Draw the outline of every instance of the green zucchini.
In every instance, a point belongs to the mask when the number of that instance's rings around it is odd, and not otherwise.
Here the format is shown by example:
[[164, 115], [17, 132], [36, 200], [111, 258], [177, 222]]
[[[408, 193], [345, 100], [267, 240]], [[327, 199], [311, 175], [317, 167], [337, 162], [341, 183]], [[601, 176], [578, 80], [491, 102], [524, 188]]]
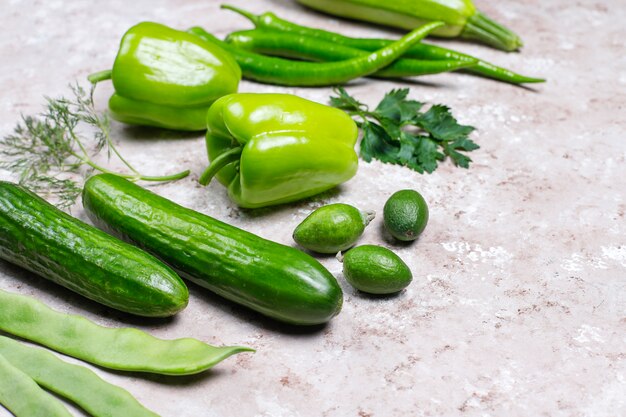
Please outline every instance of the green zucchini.
[[86, 183], [83, 190], [83, 205], [91, 220], [100, 227], [134, 243], [164, 260], [184, 277], [232, 301], [239, 303], [265, 315], [284, 322], [302, 325], [311, 325], [327, 322], [340, 311], [343, 299], [342, 292], [335, 278], [315, 259], [299, 250], [270, 241], [177, 204], [140, 187], [118, 176], [107, 174], [92, 176]]
[[188, 289], [180, 277], [172, 270], [156, 258], [133, 246], [109, 235], [63, 212], [25, 188], [13, 183], [0, 181], [0, 257], [61, 285], [99, 303], [126, 312], [143, 316], [158, 317], [171, 316], [184, 308], [188, 302]]

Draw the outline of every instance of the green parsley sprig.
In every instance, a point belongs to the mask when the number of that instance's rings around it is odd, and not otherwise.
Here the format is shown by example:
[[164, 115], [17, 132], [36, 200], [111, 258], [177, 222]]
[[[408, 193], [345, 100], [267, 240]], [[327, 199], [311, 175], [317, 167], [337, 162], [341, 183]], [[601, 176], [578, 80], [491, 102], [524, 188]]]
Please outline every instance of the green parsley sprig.
[[443, 105], [433, 105], [427, 111], [423, 112], [424, 103], [408, 99], [409, 89], [395, 89], [388, 92], [372, 112], [367, 106], [348, 94], [344, 88], [338, 87], [333, 90], [336, 95], [330, 98], [330, 104], [334, 107], [344, 110], [350, 115], [357, 117], [356, 122], [364, 133], [360, 146], [360, 156], [369, 163], [374, 158], [386, 163], [406, 166], [420, 173], [432, 173], [446, 156], [450, 158], [456, 166], [468, 168], [471, 161], [470, 157], [460, 152], [470, 152], [480, 147], [469, 138], [470, 133], [474, 131], [474, 127], [459, 124], [451, 113], [449, 108]]
[[95, 109], [93, 97], [95, 83], [88, 92], [77, 84], [71, 86], [73, 98], [46, 98], [47, 104], [45, 111], [39, 116], [24, 116], [11, 133], [0, 140], [0, 167], [18, 175], [18, 182], [34, 192], [51, 198], [59, 208], [68, 209], [74, 204], [82, 190], [82, 184], [87, 176], [94, 171], [113, 173], [108, 169], [94, 162], [93, 157], [106, 148], [109, 159], [113, 154], [125, 165], [129, 173], [115, 173], [132, 181], [142, 180], [159, 182], [177, 180], [185, 177], [189, 174], [188, 170], [176, 174], [164, 176], [147, 176], [140, 173], [119, 153], [110, 136], [110, 119], [106, 113], [100, 113]]

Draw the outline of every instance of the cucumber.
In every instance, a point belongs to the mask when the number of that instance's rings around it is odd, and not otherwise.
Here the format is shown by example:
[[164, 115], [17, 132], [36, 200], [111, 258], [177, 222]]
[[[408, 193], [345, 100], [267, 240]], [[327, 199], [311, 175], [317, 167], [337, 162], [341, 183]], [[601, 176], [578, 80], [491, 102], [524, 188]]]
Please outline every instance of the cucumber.
[[122, 311], [142, 316], [157, 317], [171, 316], [184, 308], [188, 302], [188, 289], [180, 277], [172, 270], [154, 257], [137, 248], [107, 234], [70, 216], [23, 187], [13, 183], [0, 181], [0, 257], [102, 304]]
[[280, 321], [301, 325], [321, 324], [328, 321], [340, 311], [343, 298], [342, 292], [335, 278], [315, 259], [299, 250], [270, 241], [172, 202], [117, 176], [109, 174], [101, 174], [91, 177], [86, 183], [83, 190], [83, 206], [93, 222], [106, 230], [132, 242], [161, 258], [187, 279], [214, 292], [223, 297]]

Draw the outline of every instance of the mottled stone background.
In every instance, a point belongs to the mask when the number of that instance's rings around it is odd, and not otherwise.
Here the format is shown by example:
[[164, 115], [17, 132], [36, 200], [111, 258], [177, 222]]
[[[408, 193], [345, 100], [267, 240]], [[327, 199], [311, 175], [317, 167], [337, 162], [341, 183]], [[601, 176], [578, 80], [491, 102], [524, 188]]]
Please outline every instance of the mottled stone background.
[[[332, 257], [320, 259], [338, 278], [345, 291], [344, 311], [326, 327], [309, 330], [284, 327], [218, 298], [191, 284], [190, 307], [170, 321], [131, 318], [97, 305], [2, 261], [2, 288], [40, 298], [61, 311], [86, 315], [99, 323], [114, 326], [130, 324], [167, 338], [192, 336], [214, 344], [243, 344], [257, 348], [257, 353], [234, 356], [201, 376], [169, 378], [95, 370], [104, 378], [126, 388], [148, 407], [164, 416], [371, 417], [404, 416], [626, 416], [626, 142], [626, 49], [626, 2], [622, 1], [475, 1], [484, 11], [524, 35], [523, 52], [508, 54], [465, 42], [436, 42], [466, 51], [526, 74], [547, 77], [548, 83], [525, 89], [462, 74], [430, 76], [406, 83], [365, 80], [352, 84], [348, 91], [373, 106], [391, 88], [410, 86], [413, 99], [450, 105], [461, 121], [478, 127], [473, 137], [481, 146], [469, 171], [445, 164], [432, 175], [420, 175], [398, 166], [362, 163], [357, 176], [339, 189], [310, 201], [256, 212], [241, 211], [228, 200], [220, 184], [201, 189], [195, 180], [207, 162], [201, 136], [168, 137], [156, 131], [114, 126], [115, 141], [132, 162], [149, 174], [190, 168], [193, 174], [183, 181], [151, 188], [163, 196], [281, 243], [291, 244], [291, 230], [314, 208], [329, 202], [344, 202], [380, 212], [388, 195], [401, 188], [418, 189], [431, 205], [431, 220], [423, 236], [414, 245], [400, 246], [383, 238], [380, 217], [368, 228], [361, 242], [383, 244], [397, 251], [408, 263], [416, 276], [411, 287], [393, 299], [370, 298], [354, 291], [343, 281], [340, 264]], [[182, 28], [200, 24], [220, 36], [250, 25], [238, 15], [218, 9], [220, 1], [70, 1], [2, 0], [0, 18], [0, 134], [8, 134], [21, 115], [41, 111], [44, 97], [68, 94], [68, 83], [111, 65], [122, 33], [140, 20], [151, 20]], [[397, 36], [396, 32], [336, 20], [304, 10], [290, 1], [271, 0], [230, 2], [259, 12], [269, 10], [303, 23], [357, 35]], [[294, 93], [325, 103], [331, 89], [282, 88], [243, 82], [240, 91], [273, 91]], [[97, 91], [97, 105], [104, 110], [112, 87], [105, 82]], [[84, 217], [79, 206], [72, 213]]]

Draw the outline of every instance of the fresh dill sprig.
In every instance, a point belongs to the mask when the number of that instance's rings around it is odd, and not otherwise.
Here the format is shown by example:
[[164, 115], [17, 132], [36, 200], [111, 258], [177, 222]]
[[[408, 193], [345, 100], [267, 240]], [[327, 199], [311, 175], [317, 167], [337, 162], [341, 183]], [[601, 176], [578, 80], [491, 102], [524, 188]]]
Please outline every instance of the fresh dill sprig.
[[[70, 85], [73, 95], [71, 99], [62, 97], [57, 99], [46, 98], [47, 103], [45, 111], [37, 116], [23, 116], [13, 132], [0, 140], [0, 167], [16, 174], [20, 184], [39, 194], [51, 199], [59, 208], [68, 209], [74, 204], [81, 192], [84, 179], [94, 171], [112, 173], [112, 171], [95, 163], [92, 158], [105, 149], [109, 158], [114, 155], [126, 166], [130, 173], [115, 173], [132, 181], [142, 180], [151, 181], [171, 181], [186, 177], [190, 171], [184, 171], [173, 175], [152, 177], [143, 175], [128, 163], [118, 151], [110, 137], [110, 120], [108, 114], [99, 112], [95, 109], [93, 97], [95, 84], [87, 91], [79, 85]], [[84, 131], [89, 131], [92, 135], [87, 135]]]

